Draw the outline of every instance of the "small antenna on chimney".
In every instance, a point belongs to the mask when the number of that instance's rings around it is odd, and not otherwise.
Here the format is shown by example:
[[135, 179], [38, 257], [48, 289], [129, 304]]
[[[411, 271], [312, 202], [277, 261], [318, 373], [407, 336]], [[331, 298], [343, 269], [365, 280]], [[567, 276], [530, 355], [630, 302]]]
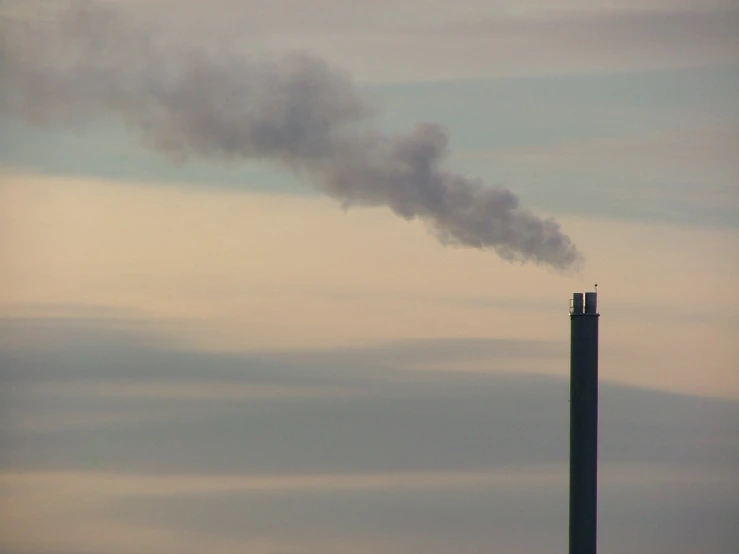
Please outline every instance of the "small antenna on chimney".
[[597, 293], [597, 289], [598, 285], [596, 282], [594, 285], [595, 292]]

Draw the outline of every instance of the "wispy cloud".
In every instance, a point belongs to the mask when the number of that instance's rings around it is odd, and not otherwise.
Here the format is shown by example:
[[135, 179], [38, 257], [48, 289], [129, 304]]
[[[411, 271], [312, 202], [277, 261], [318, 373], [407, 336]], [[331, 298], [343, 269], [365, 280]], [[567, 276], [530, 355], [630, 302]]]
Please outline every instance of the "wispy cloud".
[[[26, 348], [2, 355], [2, 406], [11, 413], [0, 425], [3, 446], [0, 476], [4, 525], [0, 545], [5, 552], [56, 554], [100, 551], [112, 540], [117, 554], [271, 551], [319, 553], [380, 549], [393, 554], [420, 548], [425, 552], [447, 552], [452, 543], [473, 553], [508, 547], [545, 548], [556, 537], [566, 543], [567, 381], [530, 376], [421, 373], [393, 367], [392, 346], [386, 368], [364, 367], [360, 356], [314, 365], [185, 351], [141, 337], [140, 344], [124, 334], [118, 346], [112, 336], [99, 340], [100, 331], [78, 322], [86, 337], [44, 352]], [[601, 395], [601, 507], [607, 517], [600, 531], [605, 548], [622, 548], [624, 533], [656, 551], [692, 552], [699, 539], [681, 533], [687, 521], [711, 534], [716, 553], [730, 552], [737, 484], [733, 465], [737, 444], [731, 440], [738, 403], [603, 384]], [[301, 389], [311, 380], [318, 390], [347, 384], [361, 394], [328, 396], [274, 395], [237, 400], [228, 393], [254, 385]], [[640, 519], [659, 517], [660, 525], [639, 525]], [[50, 321], [38, 327], [69, 326], [69, 322]], [[167, 394], [185, 387], [188, 394]], [[151, 384], [151, 394], [138, 394]]]
[[132, 3], [128, 6], [143, 16], [163, 17], [172, 25], [196, 36], [215, 31], [229, 32], [221, 17], [225, 12], [233, 22], [232, 36], [237, 37], [236, 28], [246, 29], [250, 42], [266, 44], [275, 49], [302, 48], [316, 52], [351, 68], [363, 79], [399, 81], [521, 74], [647, 69], [736, 62], [739, 49], [735, 32], [738, 15], [733, 2], [722, 0], [698, 4], [689, 1], [669, 2], [655, 0], [648, 2], [484, 2], [477, 0], [465, 3], [465, 7], [437, 4], [431, 10], [426, 2], [405, 2], [402, 9], [385, 0], [360, 8], [346, 0], [327, 0], [307, 6], [301, 3], [285, 0], [265, 6], [261, 3], [221, 3], [211, 9], [198, 4], [161, 0], [157, 2]]
[[[602, 202], [619, 202], [626, 204], [638, 198], [638, 204], [632, 211], [651, 209], [656, 215], [661, 210], [673, 210], [667, 219], [679, 222], [702, 222], [709, 225], [739, 225], [739, 187], [736, 183], [739, 175], [739, 164], [735, 154], [739, 149], [739, 128], [725, 127], [721, 128], [700, 128], [644, 133], [616, 137], [563, 142], [549, 146], [509, 148], [463, 152], [456, 155], [460, 159], [489, 160], [495, 164], [525, 165], [535, 172], [564, 172], [570, 175], [580, 175], [583, 182], [600, 179], [599, 193], [603, 198]], [[617, 182], [610, 176], [618, 168]]]
[[[604, 308], [610, 310], [610, 332], [603, 335], [605, 374], [626, 382], [713, 394], [735, 394], [737, 384], [732, 369], [737, 302], [730, 294], [720, 303], [707, 303], [695, 290], [730, 290], [736, 270], [735, 230], [569, 219], [578, 239], [592, 252], [592, 274], [581, 279], [525, 271], [471, 251], [439, 248], [420, 225], [407, 224], [379, 211], [341, 213], [321, 199], [159, 187], [95, 180], [59, 180], [25, 174], [8, 175], [0, 191], [0, 222], [4, 226], [5, 270], [0, 276], [3, 314], [24, 315], [21, 306], [33, 306], [25, 315], [64, 318], [57, 305], [106, 306], [97, 316], [103, 329], [121, 329], [133, 321], [138, 328], [167, 335], [173, 342], [221, 352], [359, 348], [395, 341], [476, 338], [567, 342], [567, 300], [570, 292], [601, 282]], [[444, 364], [479, 370], [507, 368], [507, 359], [493, 356], [498, 345], [479, 343], [480, 361], [445, 358]], [[536, 370], [556, 375], [566, 368], [554, 358], [536, 357]], [[629, 350], [630, 362], [625, 364], [616, 353]], [[86, 315], [72, 309], [66, 316]]]

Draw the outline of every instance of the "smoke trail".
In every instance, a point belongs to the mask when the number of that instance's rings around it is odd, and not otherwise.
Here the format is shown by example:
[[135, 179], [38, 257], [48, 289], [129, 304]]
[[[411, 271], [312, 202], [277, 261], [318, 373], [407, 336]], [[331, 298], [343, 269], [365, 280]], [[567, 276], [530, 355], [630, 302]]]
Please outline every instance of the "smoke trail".
[[481, 181], [445, 171], [440, 165], [447, 154], [447, 134], [436, 124], [421, 124], [405, 135], [389, 135], [370, 128], [371, 111], [349, 77], [320, 60], [300, 53], [271, 59], [255, 59], [240, 52], [178, 46], [158, 39], [155, 30], [143, 27], [108, 5], [71, 2], [43, 19], [37, 17], [22, 24], [4, 17], [0, 30], [0, 79], [3, 84], [0, 109], [41, 125], [72, 125], [116, 113], [139, 132], [145, 146], [182, 160], [191, 157], [212, 160], [268, 159], [304, 177], [322, 191], [347, 206], [385, 206], [404, 219], [421, 218], [443, 243], [495, 251], [506, 260], [545, 264], [563, 271], [582, 260], [578, 250], [553, 219], [542, 219], [519, 207], [518, 197], [506, 189], [486, 187]]

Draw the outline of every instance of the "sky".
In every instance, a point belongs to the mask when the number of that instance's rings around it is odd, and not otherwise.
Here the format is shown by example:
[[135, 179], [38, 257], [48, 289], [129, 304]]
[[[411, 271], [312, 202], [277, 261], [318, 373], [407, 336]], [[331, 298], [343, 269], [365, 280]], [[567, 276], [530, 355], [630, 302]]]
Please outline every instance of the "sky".
[[133, 554], [554, 553], [567, 551], [569, 298], [598, 284], [600, 320], [599, 552], [736, 553], [739, 504], [739, 294], [739, 8], [730, 0], [393, 1], [196, 0], [0, 0], [0, 433], [0, 551], [4, 554]]

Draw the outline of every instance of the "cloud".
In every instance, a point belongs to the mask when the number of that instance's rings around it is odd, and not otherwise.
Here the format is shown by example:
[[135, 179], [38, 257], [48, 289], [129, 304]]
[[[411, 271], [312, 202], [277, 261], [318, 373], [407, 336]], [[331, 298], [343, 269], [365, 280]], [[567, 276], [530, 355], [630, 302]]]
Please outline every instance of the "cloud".
[[[154, 340], [145, 333], [101, 331], [93, 321], [4, 321], [3, 335], [18, 327], [32, 340], [29, 347], [2, 352], [0, 363], [3, 384], [3, 442], [6, 446], [0, 464], [6, 468], [19, 468], [184, 473], [342, 473], [478, 471], [565, 463], [567, 448], [567, 381], [561, 378], [499, 372], [419, 371], [438, 355], [466, 356], [462, 346], [481, 347], [473, 341], [450, 341], [449, 345], [419, 342], [350, 352], [306, 353], [304, 357], [220, 354], [194, 351]], [[602, 389], [602, 458], [605, 463], [663, 463], [687, 469], [706, 460], [721, 467], [731, 466], [735, 444], [725, 439], [736, 416], [737, 402], [684, 396], [612, 385], [604, 381]], [[507, 352], [501, 367], [532, 356], [520, 342], [516, 352]], [[44, 340], [50, 333], [57, 337], [56, 344]], [[502, 363], [490, 357], [492, 367]]]
[[[277, 552], [448, 552], [451, 547], [469, 552], [547, 549], [554, 539], [566, 544], [567, 381], [543, 376], [410, 371], [395, 365], [417, 350], [446, 355], [489, 347], [476, 341], [396, 344], [357, 352], [355, 361], [346, 352], [290, 363], [281, 358], [194, 352], [139, 332], [102, 329], [97, 320], [45, 319], [4, 320], [0, 330], [5, 336], [14, 327], [35, 340], [0, 355], [0, 403], [2, 407], [0, 477], [5, 522], [14, 522], [0, 534], [2, 552], [57, 554], [99, 551], [112, 541], [115, 554]], [[700, 542], [720, 554], [732, 552], [737, 492], [735, 422], [739, 414], [738, 402], [604, 384], [601, 389], [601, 547], [613, 551], [647, 545], [653, 552], [692, 553]], [[234, 393], [252, 388], [323, 391], [323, 395], [286, 394], [240, 397]], [[385, 363], [366, 368], [367, 354], [378, 364], [386, 353]]]
[[[736, 397], [738, 389], [734, 368], [737, 300], [731, 295], [711, 303], [695, 291], [732, 290], [737, 269], [736, 230], [569, 218], [568, 224], [591, 253], [590, 277], [571, 279], [552, 273], [530, 272], [473, 251], [440, 249], [419, 223], [409, 225], [378, 209], [341, 213], [327, 199], [203, 190], [95, 180], [54, 179], [26, 174], [5, 174], [0, 191], [0, 220], [5, 269], [0, 275], [0, 314], [63, 318], [93, 315], [90, 306], [107, 306], [95, 325], [121, 329], [132, 321], [139, 330], [166, 335], [174, 344], [220, 352], [289, 351], [359, 349], [402, 340], [499, 339], [567, 343], [567, 302], [570, 293], [601, 282], [603, 309], [608, 311], [608, 332], [603, 334], [603, 374], [614, 381], [687, 392]], [[443, 362], [446, 368], [477, 370], [532, 370], [559, 376], [566, 372], [566, 359], [541, 356], [522, 360], [492, 356], [498, 344], [468, 345], [491, 354]], [[87, 306], [84, 310], [54, 308], [60, 304]]]
[[627, 71], [736, 62], [737, 42], [736, 33], [737, 9], [731, 0], [704, 2], [654, 0], [647, 2], [542, 2], [485, 2], [478, 0], [465, 3], [464, 7], [421, 1], [404, 2], [402, 10], [388, 0], [361, 7], [349, 0], [326, 0], [308, 5], [290, 0], [263, 3], [254, 1], [236, 4], [222, 0], [206, 5], [196, 2], [161, 0], [154, 2], [126, 2], [126, 6], [140, 16], [161, 19], [196, 40], [230, 35], [235, 41], [266, 45], [275, 50], [305, 48], [352, 70], [362, 80], [405, 81], [571, 72]]
[[561, 359], [565, 352], [564, 344], [548, 341], [484, 338], [440, 338], [397, 341], [379, 344], [369, 347], [352, 347], [340, 349], [276, 352], [271, 355], [277, 359], [298, 363], [339, 365], [344, 364], [360, 364], [368, 366], [421, 367], [437, 367], [445, 364], [469, 361], [475, 361], [487, 364], [503, 365], [506, 360], [533, 360], [538, 358]]
[[[739, 129], [727, 126], [715, 128], [697, 128], [646, 133], [637, 133], [615, 138], [599, 138], [563, 142], [547, 146], [508, 148], [462, 153], [457, 156], [461, 159], [490, 160], [490, 164], [526, 166], [530, 172], [546, 174], [563, 173], [569, 178], [577, 174], [583, 183], [598, 179], [602, 182], [596, 191], [584, 186], [578, 197], [590, 196], [593, 209], [603, 206], [628, 205], [632, 214], [649, 212], [653, 219], [663, 218], [678, 223], [736, 226], [739, 222], [739, 188], [736, 184], [739, 168], [735, 153], [739, 147]], [[619, 168], [618, 176], [608, 175], [615, 166]], [[638, 196], [638, 205], [634, 205], [634, 196]]]

